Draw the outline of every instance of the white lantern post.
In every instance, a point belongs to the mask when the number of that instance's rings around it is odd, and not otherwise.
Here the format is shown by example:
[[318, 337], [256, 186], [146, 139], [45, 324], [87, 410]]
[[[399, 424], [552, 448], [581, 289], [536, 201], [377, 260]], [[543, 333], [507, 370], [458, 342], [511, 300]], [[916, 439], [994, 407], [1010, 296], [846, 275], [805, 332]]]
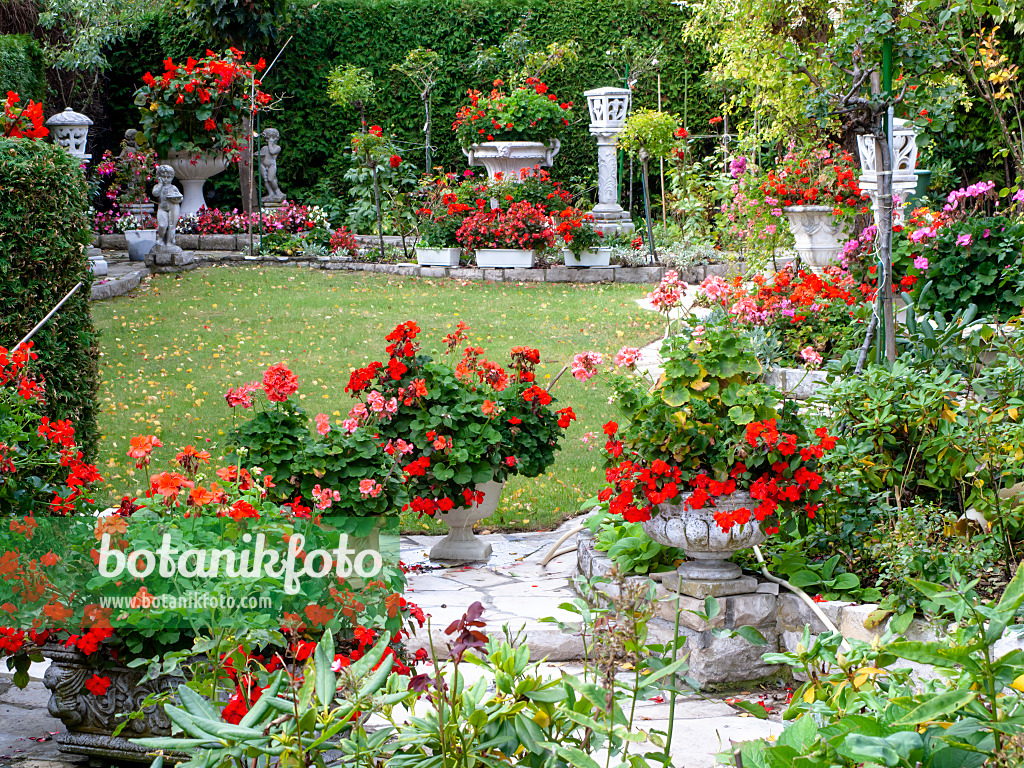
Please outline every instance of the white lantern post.
[[63, 112], [59, 112], [45, 121], [45, 125], [51, 130], [55, 144], [64, 147], [73, 156], [79, 159], [84, 163], [88, 163], [92, 156], [86, 152], [89, 129], [93, 124], [92, 120], [85, 115], [74, 111], [68, 106]]
[[[44, 123], [50, 130], [55, 144], [62, 147], [73, 157], [79, 160], [83, 168], [90, 161], [92, 156], [86, 152], [89, 129], [94, 123], [86, 115], [76, 112], [69, 107], [62, 112], [54, 114]], [[88, 254], [91, 270], [96, 277], [103, 277], [107, 275], [109, 266], [104, 257], [102, 251], [97, 248], [90, 248]]]
[[591, 210], [595, 220], [595, 229], [606, 235], [614, 233], [626, 234], [634, 229], [629, 213], [623, 210], [618, 201], [617, 154], [617, 137], [624, 125], [630, 107], [631, 93], [627, 88], [604, 87], [585, 91], [591, 120], [589, 130], [597, 138], [598, 156], [598, 204]]
[[[918, 153], [915, 130], [907, 125], [907, 120], [894, 119], [891, 146], [892, 153], [893, 225], [902, 225], [904, 221], [903, 205], [916, 188], [917, 184], [916, 166]], [[878, 174], [879, 166], [876, 150], [877, 145], [873, 136], [863, 135], [857, 137], [862, 170], [862, 174], [858, 182], [861, 189], [870, 195], [876, 226], [881, 218], [878, 191]]]

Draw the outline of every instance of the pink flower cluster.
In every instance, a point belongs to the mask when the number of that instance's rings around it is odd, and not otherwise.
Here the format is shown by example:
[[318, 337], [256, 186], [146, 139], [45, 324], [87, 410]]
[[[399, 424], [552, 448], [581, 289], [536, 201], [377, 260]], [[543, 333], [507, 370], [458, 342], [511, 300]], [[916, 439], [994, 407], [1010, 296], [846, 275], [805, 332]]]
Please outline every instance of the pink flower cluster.
[[646, 297], [651, 300], [652, 305], [659, 311], [667, 313], [679, 305], [686, 292], [687, 284], [679, 280], [678, 272], [672, 270], [668, 270], [658, 287]]
[[572, 375], [577, 379], [581, 381], [587, 381], [595, 376], [597, 372], [597, 367], [603, 363], [603, 356], [597, 352], [591, 351], [588, 351], [576, 354], [573, 358], [571, 364]]
[[982, 196], [995, 190], [995, 181], [987, 181], [973, 184], [967, 187], [951, 191], [947, 198], [947, 205], [942, 209], [946, 212], [956, 209], [962, 201]]
[[634, 366], [640, 358], [640, 351], [638, 348], [626, 347], [622, 347], [616, 354], [614, 358], [614, 362], [616, 366], [629, 368]]

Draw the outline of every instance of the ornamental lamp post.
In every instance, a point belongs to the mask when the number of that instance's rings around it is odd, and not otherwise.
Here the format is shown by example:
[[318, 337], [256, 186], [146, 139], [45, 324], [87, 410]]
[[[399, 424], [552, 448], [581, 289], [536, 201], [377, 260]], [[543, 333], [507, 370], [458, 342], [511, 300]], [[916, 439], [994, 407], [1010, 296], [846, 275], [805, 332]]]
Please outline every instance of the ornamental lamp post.
[[90, 118], [67, 107], [64, 111], [55, 114], [43, 123], [52, 131], [54, 143], [62, 147], [85, 164], [89, 162], [92, 156], [86, 152], [89, 129], [94, 124]]
[[623, 127], [630, 108], [631, 92], [628, 88], [603, 87], [585, 91], [591, 120], [589, 130], [596, 137], [598, 153], [598, 203], [591, 212], [595, 220], [595, 229], [605, 235], [616, 233], [626, 234], [634, 230], [630, 214], [619, 205], [618, 197], [617, 138]]

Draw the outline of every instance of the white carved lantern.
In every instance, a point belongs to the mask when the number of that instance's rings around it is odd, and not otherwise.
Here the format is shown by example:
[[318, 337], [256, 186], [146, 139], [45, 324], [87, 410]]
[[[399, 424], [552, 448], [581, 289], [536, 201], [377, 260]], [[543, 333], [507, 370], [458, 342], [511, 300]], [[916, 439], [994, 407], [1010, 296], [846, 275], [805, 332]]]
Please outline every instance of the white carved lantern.
[[[908, 121], [895, 118], [893, 122], [892, 143], [893, 220], [894, 225], [903, 223], [903, 204], [915, 190], [917, 185], [916, 167], [918, 152], [916, 141], [916, 131], [908, 125]], [[857, 137], [862, 173], [858, 183], [861, 189], [871, 197], [876, 226], [880, 220], [881, 214], [878, 198], [878, 173], [880, 169], [877, 154], [877, 144], [873, 136], [863, 135]]]
[[630, 106], [631, 94], [630, 89], [610, 87], [604, 87], [586, 91], [584, 94], [588, 101], [588, 106], [591, 120], [590, 127], [591, 133], [617, 132], [621, 130], [626, 119]]
[[91, 160], [91, 155], [86, 153], [86, 146], [90, 127], [94, 122], [85, 115], [74, 111], [69, 107], [63, 111], [52, 116], [44, 123], [52, 132], [54, 143], [65, 148], [71, 155], [84, 161]]

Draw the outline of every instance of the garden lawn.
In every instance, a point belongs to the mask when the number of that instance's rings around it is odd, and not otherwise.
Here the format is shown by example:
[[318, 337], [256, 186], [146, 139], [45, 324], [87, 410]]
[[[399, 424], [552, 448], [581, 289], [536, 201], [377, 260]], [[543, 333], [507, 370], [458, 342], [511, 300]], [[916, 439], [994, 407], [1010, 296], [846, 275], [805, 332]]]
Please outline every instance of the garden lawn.
[[[505, 365], [512, 345], [536, 346], [543, 356], [537, 379], [543, 387], [577, 351], [596, 350], [608, 357], [623, 346], [642, 346], [662, 334], [659, 316], [639, 309], [634, 300], [648, 292], [644, 286], [465, 282], [297, 269], [216, 267], [176, 276], [158, 276], [136, 294], [93, 305], [96, 325], [101, 331], [101, 440], [98, 464], [110, 502], [144, 493], [145, 475], [126, 455], [130, 436], [155, 433], [165, 445], [154, 452], [152, 471], [164, 471], [179, 448], [191, 444], [223, 458], [226, 438], [236, 418], [245, 418], [249, 412], [227, 408], [223, 395], [229, 387], [260, 379], [267, 366], [284, 361], [300, 378], [299, 399], [311, 416], [324, 411], [338, 424], [354, 402], [343, 390], [353, 369], [384, 358], [384, 336], [397, 324], [413, 318], [420, 326], [423, 352], [441, 350], [441, 339], [461, 320], [470, 325], [470, 342], [485, 348], [488, 357]], [[615, 415], [609, 384], [600, 376], [584, 384], [566, 373], [553, 389], [559, 407], [570, 404], [580, 418], [569, 429], [555, 464], [546, 475], [531, 479], [515, 477], [506, 486], [499, 511], [477, 530], [534, 530], [550, 528], [579, 511], [580, 502], [596, 494], [602, 481], [602, 425]], [[442, 527], [410, 514], [402, 520], [405, 531], [439, 531]], [[588, 431], [596, 435], [588, 444], [581, 439]]]

